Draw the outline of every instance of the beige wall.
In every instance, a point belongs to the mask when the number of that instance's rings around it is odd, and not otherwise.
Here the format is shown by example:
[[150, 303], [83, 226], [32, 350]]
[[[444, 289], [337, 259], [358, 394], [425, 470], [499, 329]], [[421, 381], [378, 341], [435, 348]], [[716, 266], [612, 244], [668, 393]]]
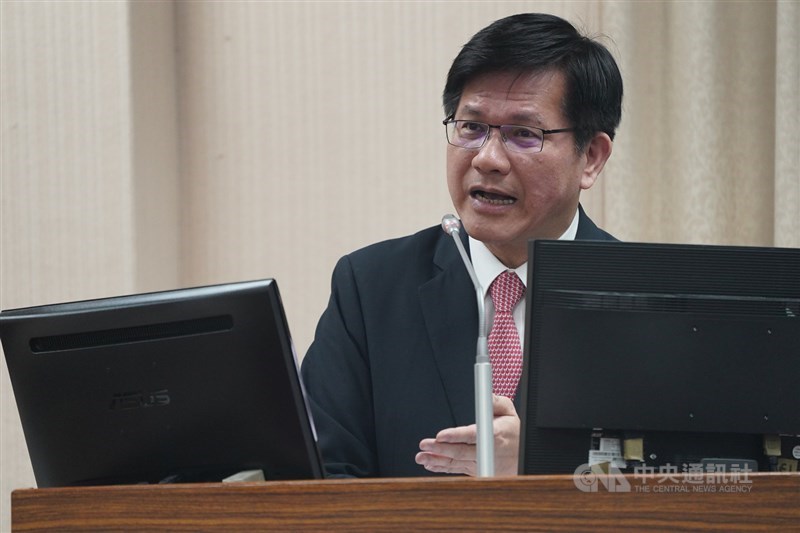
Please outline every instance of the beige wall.
[[[219, 282], [274, 277], [279, 282], [299, 354], [305, 352], [328, 296], [329, 274], [337, 258], [359, 246], [433, 225], [451, 208], [444, 181], [444, 137], [440, 96], [447, 69], [462, 43], [491, 20], [519, 11], [546, 11], [564, 16], [593, 33], [602, 33], [621, 66], [626, 85], [623, 121], [610, 164], [584, 202], [593, 218], [624, 240], [800, 246], [799, 76], [800, 10], [796, 2], [203, 2], [4, 2], [0, 2], [1, 45], [0, 307], [7, 308]], [[0, 531], [7, 528], [9, 491], [34, 484], [4, 361], [0, 365]], [[309, 124], [328, 133], [324, 139], [308, 140]]]
[[[169, 3], [89, 2], [2, 2], [0, 6], [2, 76], [0, 80], [0, 150], [0, 305], [1, 309], [175, 287], [179, 285], [179, 225], [177, 128], [173, 6]], [[10, 489], [35, 485], [4, 360], [0, 380], [0, 531], [8, 530]]]

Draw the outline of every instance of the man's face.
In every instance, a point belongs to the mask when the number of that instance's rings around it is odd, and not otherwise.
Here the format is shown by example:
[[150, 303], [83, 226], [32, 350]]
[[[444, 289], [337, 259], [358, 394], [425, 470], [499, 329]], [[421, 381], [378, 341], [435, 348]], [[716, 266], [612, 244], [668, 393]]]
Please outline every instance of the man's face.
[[[532, 238], [558, 238], [568, 227], [576, 212], [580, 191], [591, 187], [602, 166], [594, 164], [590, 146], [581, 153], [576, 152], [573, 134], [569, 132], [545, 135], [543, 150], [538, 153], [523, 153], [507, 150], [498, 129], [491, 129], [489, 137], [480, 149], [467, 149], [447, 144], [447, 180], [451, 198], [468, 234], [484, 243], [507, 266], [514, 268], [527, 260], [527, 241]], [[564, 76], [558, 71], [546, 71], [533, 74], [489, 73], [474, 78], [464, 88], [454, 118], [458, 120], [473, 120], [496, 125], [513, 124], [545, 129], [572, 128], [563, 116], [562, 105], [565, 88]]]

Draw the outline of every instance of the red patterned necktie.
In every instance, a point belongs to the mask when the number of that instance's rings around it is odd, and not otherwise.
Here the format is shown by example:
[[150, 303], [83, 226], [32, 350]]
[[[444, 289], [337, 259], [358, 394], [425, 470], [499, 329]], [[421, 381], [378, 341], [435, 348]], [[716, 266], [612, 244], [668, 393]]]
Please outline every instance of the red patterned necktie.
[[493, 392], [498, 395], [505, 396], [513, 400], [515, 395], [522, 370], [522, 353], [519, 334], [513, 319], [513, 309], [522, 298], [525, 292], [525, 287], [515, 272], [511, 271], [505, 271], [494, 280], [490, 287], [490, 293], [495, 309], [494, 319], [488, 339], [488, 344], [493, 380]]

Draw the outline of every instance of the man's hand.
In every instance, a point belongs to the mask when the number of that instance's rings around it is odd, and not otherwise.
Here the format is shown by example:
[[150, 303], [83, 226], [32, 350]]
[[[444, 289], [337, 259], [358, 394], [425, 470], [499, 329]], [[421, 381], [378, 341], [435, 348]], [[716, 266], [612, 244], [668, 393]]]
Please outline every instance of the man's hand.
[[[477, 476], [476, 447], [477, 434], [476, 425], [471, 425], [444, 429], [433, 438], [423, 439], [420, 443], [420, 451], [415, 458], [416, 462], [431, 472], [461, 474]], [[512, 401], [506, 397], [493, 395], [493, 422], [495, 465], [495, 474], [500, 476], [517, 474], [518, 464], [520, 421]]]

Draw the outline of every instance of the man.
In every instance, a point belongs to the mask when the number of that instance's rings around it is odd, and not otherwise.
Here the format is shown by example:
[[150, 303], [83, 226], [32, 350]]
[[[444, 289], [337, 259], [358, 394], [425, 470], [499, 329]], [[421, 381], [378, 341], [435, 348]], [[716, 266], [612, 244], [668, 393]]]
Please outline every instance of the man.
[[[330, 302], [318, 325], [314, 341], [305, 358], [302, 371], [327, 472], [332, 476], [417, 476], [430, 472], [476, 474], [473, 372], [478, 323], [474, 289], [451, 238], [438, 225], [411, 236], [379, 243], [343, 257], [334, 269]], [[451, 66], [443, 95], [447, 138], [447, 182], [452, 201], [465, 229], [463, 237], [483, 288], [502, 278], [519, 287], [526, 279], [527, 244], [530, 239], [614, 239], [592, 223], [579, 206], [580, 192], [592, 186], [612, 151], [612, 140], [621, 115], [622, 80], [611, 54], [601, 45], [580, 35], [568, 22], [547, 14], [523, 14], [501, 19], [478, 33], [465, 45]], [[517, 473], [520, 422], [513, 401], [520, 371], [520, 340], [524, 332], [524, 300], [506, 312], [505, 327], [517, 327], [507, 351], [513, 359], [506, 362], [504, 348], [493, 355], [495, 470], [499, 476]], [[493, 289], [486, 296], [489, 324], [496, 313]]]

